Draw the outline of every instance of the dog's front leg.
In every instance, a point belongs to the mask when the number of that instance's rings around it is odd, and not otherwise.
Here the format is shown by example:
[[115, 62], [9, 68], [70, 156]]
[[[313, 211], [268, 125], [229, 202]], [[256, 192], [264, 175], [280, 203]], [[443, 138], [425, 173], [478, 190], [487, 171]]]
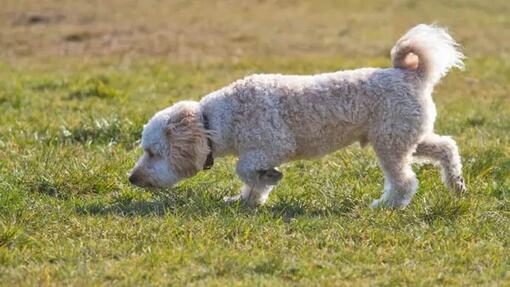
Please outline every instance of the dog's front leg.
[[226, 202], [233, 202], [241, 200], [251, 207], [254, 207], [262, 205], [267, 201], [269, 194], [274, 186], [280, 181], [283, 176], [283, 174], [275, 168], [271, 166], [275, 163], [270, 162], [265, 154], [261, 152], [252, 152], [242, 155], [237, 165], [236, 172], [244, 183], [239, 195], [224, 198]]

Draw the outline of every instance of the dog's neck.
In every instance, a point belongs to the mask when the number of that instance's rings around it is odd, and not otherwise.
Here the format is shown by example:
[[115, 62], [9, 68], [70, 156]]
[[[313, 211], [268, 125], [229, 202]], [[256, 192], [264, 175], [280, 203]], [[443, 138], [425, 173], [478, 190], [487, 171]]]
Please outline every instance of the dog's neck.
[[217, 158], [229, 155], [236, 155], [235, 142], [232, 137], [233, 130], [232, 125], [231, 103], [227, 93], [223, 89], [212, 93], [206, 96], [199, 101], [201, 114], [207, 118], [208, 122], [207, 132], [212, 144], [212, 157]]
[[209, 120], [208, 116], [204, 113], [202, 113], [202, 123], [204, 128], [208, 134], [207, 137], [207, 142], [209, 150], [206, 160], [203, 167], [203, 170], [207, 170], [211, 168], [214, 164], [213, 149], [213, 142], [209, 133], [211, 133], [210, 128]]

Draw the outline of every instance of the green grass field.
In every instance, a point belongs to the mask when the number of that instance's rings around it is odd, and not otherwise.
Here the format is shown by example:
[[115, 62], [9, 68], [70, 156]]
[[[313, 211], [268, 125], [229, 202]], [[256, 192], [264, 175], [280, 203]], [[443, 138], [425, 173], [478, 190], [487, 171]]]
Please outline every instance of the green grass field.
[[[0, 11], [0, 285], [112, 285], [270, 286], [437, 285], [510, 285], [510, 16], [510, 1], [248, 1], [109, 1], [5, 0]], [[465, 46], [467, 70], [451, 72], [436, 88], [434, 98], [438, 108], [437, 132], [454, 136], [461, 150], [469, 193], [459, 198], [448, 193], [441, 183], [438, 170], [431, 166], [416, 167], [421, 186], [410, 207], [400, 211], [368, 209], [371, 200], [380, 196], [384, 180], [371, 148], [350, 147], [319, 160], [295, 162], [282, 167], [285, 177], [272, 194], [267, 205], [254, 211], [239, 205], [224, 205], [222, 197], [235, 194], [241, 185], [234, 173], [235, 158], [218, 159], [214, 168], [178, 185], [175, 189], [152, 193], [130, 186], [126, 175], [141, 152], [137, 145], [143, 125], [154, 112], [182, 99], [196, 99], [245, 75], [260, 72], [308, 74], [367, 66], [389, 67], [389, 50], [401, 34], [419, 22], [436, 22], [449, 27], [455, 38]]]

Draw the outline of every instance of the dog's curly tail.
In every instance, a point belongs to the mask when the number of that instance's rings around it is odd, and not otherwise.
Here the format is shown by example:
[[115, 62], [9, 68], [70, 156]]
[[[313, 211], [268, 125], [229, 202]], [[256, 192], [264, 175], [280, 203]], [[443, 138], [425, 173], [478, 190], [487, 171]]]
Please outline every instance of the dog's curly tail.
[[433, 25], [420, 24], [410, 30], [398, 40], [396, 44], [391, 51], [391, 58], [394, 67], [409, 70], [416, 70], [425, 81], [435, 84], [453, 67], [464, 69], [463, 59], [465, 58], [463, 54], [460, 50], [460, 46], [448, 33], [444, 28]]

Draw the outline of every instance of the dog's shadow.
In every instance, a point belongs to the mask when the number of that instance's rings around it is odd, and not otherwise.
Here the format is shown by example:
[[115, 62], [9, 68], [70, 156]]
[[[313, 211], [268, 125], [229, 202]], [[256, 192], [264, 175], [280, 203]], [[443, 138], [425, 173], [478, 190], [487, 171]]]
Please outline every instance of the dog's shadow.
[[336, 217], [351, 216], [358, 206], [364, 206], [362, 203], [355, 200], [351, 200], [351, 198], [345, 198], [345, 199], [335, 203], [335, 205], [310, 206], [303, 202], [296, 199], [288, 199], [280, 200], [267, 208], [274, 217], [283, 219], [286, 222], [296, 218], [305, 216], [310, 217], [329, 217], [333, 216]]
[[78, 205], [75, 209], [78, 214], [97, 216], [113, 215], [122, 217], [155, 216], [163, 217], [168, 214], [174, 214], [194, 216], [206, 216], [214, 213], [235, 214], [256, 215], [262, 212], [269, 213], [274, 217], [289, 221], [294, 218], [305, 216], [319, 217], [338, 216], [348, 215], [361, 203], [347, 199], [337, 203], [335, 206], [321, 206], [323, 207], [310, 206], [296, 199], [276, 199], [278, 202], [254, 209], [249, 207], [241, 203], [225, 203], [217, 194], [205, 193], [198, 193], [187, 189], [183, 192], [170, 194], [164, 193], [154, 193], [150, 199], [144, 200], [134, 200], [122, 198], [117, 198], [110, 202], [100, 202]]
[[153, 200], [144, 201], [146, 200], [137, 200], [137, 201], [106, 203], [95, 203], [76, 207], [76, 212], [85, 215], [115, 215], [124, 217], [139, 216], [163, 216], [175, 208], [174, 204], [163, 201]]
[[195, 194], [190, 195], [191, 192], [188, 189], [181, 193], [174, 193], [154, 192], [149, 199], [135, 199], [119, 197], [115, 198], [112, 202], [99, 202], [80, 205], [76, 207], [76, 212], [85, 215], [114, 215], [124, 217], [147, 216], [164, 216], [170, 213], [182, 213], [182, 211], [189, 210], [190, 213], [204, 212], [213, 208], [214, 202], [206, 198], [202, 198]]
[[[254, 209], [239, 203], [227, 204], [216, 194], [202, 194], [190, 191], [183, 194], [169, 194], [159, 193], [155, 194], [148, 200], [137, 200], [117, 199], [110, 203], [93, 203], [77, 206], [76, 210], [77, 214], [92, 216], [106, 216], [110, 215], [122, 217], [162, 217], [174, 214], [187, 217], [206, 217], [212, 214], [219, 214], [223, 216], [260, 216], [261, 212], [273, 218], [288, 222], [303, 217], [313, 217], [320, 218], [337, 217], [355, 218], [359, 216], [359, 211], [368, 208], [361, 198], [353, 197], [345, 197], [339, 200], [333, 205], [311, 205], [304, 201], [293, 198], [277, 198], [275, 202], [268, 205]], [[455, 220], [468, 212], [469, 203], [461, 200], [440, 200], [426, 208], [404, 216], [413, 221], [431, 223], [437, 220]]]

